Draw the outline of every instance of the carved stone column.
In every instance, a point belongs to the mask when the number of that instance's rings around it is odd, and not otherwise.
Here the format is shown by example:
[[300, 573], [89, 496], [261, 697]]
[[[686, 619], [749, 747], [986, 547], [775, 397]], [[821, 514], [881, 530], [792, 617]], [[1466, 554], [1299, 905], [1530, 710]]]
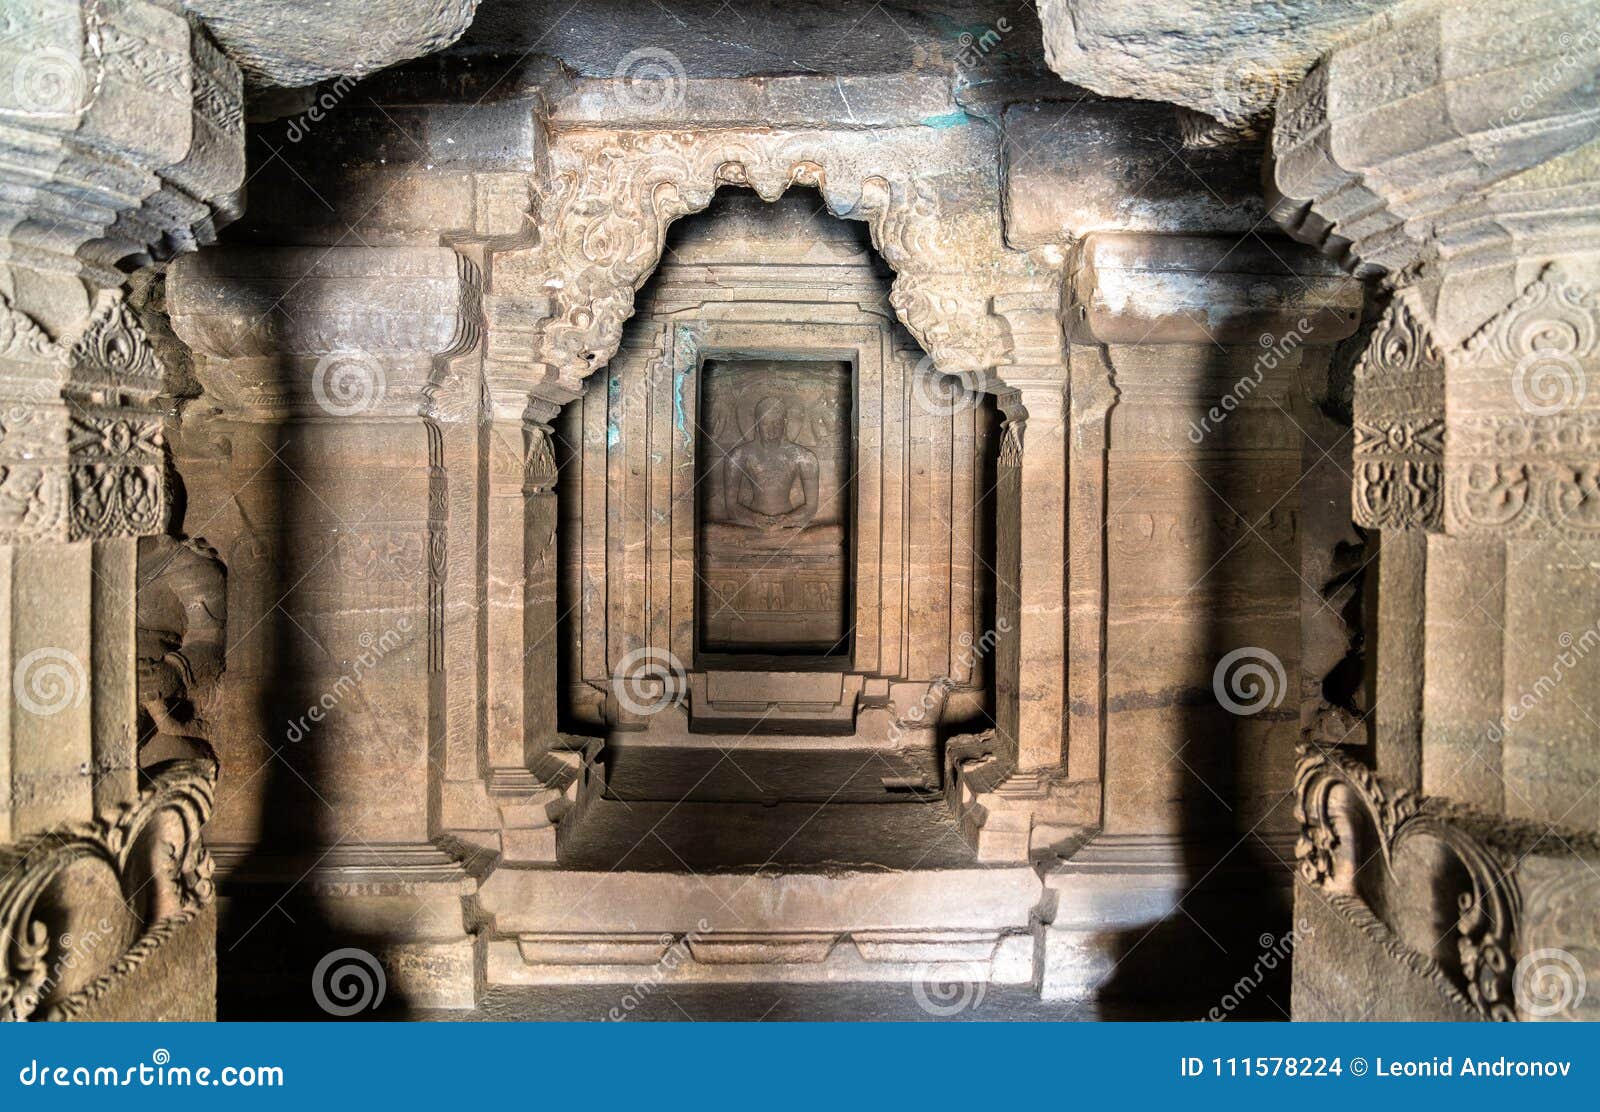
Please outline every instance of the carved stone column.
[[[458, 361], [477, 344], [476, 271], [469, 261], [444, 247], [222, 249], [186, 258], [172, 269], [168, 297], [175, 331], [193, 350], [205, 395], [184, 412], [177, 462], [188, 492], [191, 516], [209, 520], [208, 535], [230, 566], [230, 639], [222, 689], [222, 801], [211, 834], [222, 870], [225, 945], [237, 946], [239, 970], [304, 986], [312, 963], [339, 945], [360, 945], [386, 965], [389, 993], [416, 1005], [469, 1006], [473, 995], [473, 947], [459, 908], [467, 876], [457, 857], [434, 844], [443, 835], [443, 754], [451, 708], [479, 701], [474, 671], [452, 666], [446, 645], [470, 645], [476, 614], [447, 615], [451, 569], [473, 572], [481, 543], [468, 531], [466, 553], [452, 553], [453, 486], [475, 487], [477, 456], [455, 431], [478, 421], [474, 389], [462, 405]], [[280, 906], [307, 917], [290, 948], [270, 920]]]
[[1069, 500], [1069, 370], [1062, 324], [1059, 274], [1050, 274], [1047, 281], [1010, 290], [995, 298], [995, 311], [1008, 325], [1012, 348], [998, 401], [1003, 420], [996, 474], [995, 564], [997, 645], [995, 658], [997, 760], [982, 763], [957, 756], [952, 762], [952, 786], [960, 818], [982, 861], [1025, 860], [1031, 849], [1071, 838], [1095, 822], [1098, 799], [1099, 742], [1079, 732], [1069, 737], [1069, 522], [1076, 507]]
[[513, 389], [493, 402], [496, 416], [489, 428], [486, 567], [487, 692], [489, 713], [485, 778], [497, 820], [494, 832], [484, 831], [484, 839], [497, 839], [504, 861], [554, 863], [556, 829], [572, 767], [552, 752], [558, 741], [558, 662], [556, 453], [551, 424], [560, 408], [552, 403], [529, 399], [525, 391]]
[[[212, 935], [182, 928], [210, 897], [198, 832], [209, 810], [211, 769], [206, 761], [147, 770], [152, 784], [142, 798], [137, 777], [135, 616], [138, 538], [164, 532], [170, 515], [161, 421], [154, 404], [164, 377], [148, 337], [120, 291], [124, 266], [166, 257], [211, 237], [215, 225], [234, 216], [243, 163], [240, 78], [237, 69], [172, 5], [135, 0], [112, 7], [73, 0], [42, 0], [8, 12], [0, 56], [0, 453], [0, 654], [8, 696], [0, 733], [0, 838], [6, 860], [0, 894], [0, 1010], [18, 1019], [38, 1014], [132, 1018], [141, 1006], [160, 1012], [141, 971], [147, 954], [185, 948], [193, 972], [172, 984], [169, 1014], [192, 1019], [214, 1014]], [[182, 886], [154, 902], [130, 899], [151, 852], [174, 852], [184, 865]], [[97, 919], [115, 923], [89, 954], [72, 953], [64, 939]], [[116, 862], [93, 882], [69, 883], [92, 860]], [[142, 936], [152, 942], [117, 975], [108, 970]]]
[[[1600, 136], [1588, 95], [1600, 69], [1600, 43], [1591, 8], [1552, 2], [1442, 10], [1374, 27], [1329, 54], [1279, 105], [1273, 139], [1276, 216], [1298, 235], [1389, 286], [1389, 302], [1356, 375], [1354, 504], [1359, 525], [1381, 530], [1375, 772], [1340, 773], [1336, 754], [1308, 754], [1302, 780], [1311, 785], [1336, 776], [1358, 790], [1303, 797], [1303, 909], [1326, 928], [1297, 960], [1297, 1018], [1343, 1018], [1475, 1014], [1501, 1018], [1577, 1013], [1577, 999], [1547, 1012], [1518, 964], [1542, 938], [1595, 980], [1593, 909], [1585, 921], [1534, 892], [1586, 892], [1600, 813], [1600, 540], [1600, 395], [1592, 388], [1600, 369], [1600, 182], [1586, 153]], [[1448, 847], [1444, 861], [1403, 883], [1388, 873], [1389, 850], [1422, 827]], [[1430, 909], [1461, 898], [1441, 941], [1410, 933]], [[1357, 803], [1388, 819], [1368, 836], [1351, 814]], [[1376, 909], [1361, 906], [1374, 884], [1393, 885]], [[1394, 822], [1402, 798], [1429, 822]], [[1382, 862], [1363, 869], [1369, 837]], [[1513, 42], [1502, 35], [1509, 21], [1522, 29]], [[1377, 996], [1404, 1003], [1372, 1009]]]
[[[1076, 681], [1086, 726], [1073, 734], [1071, 758], [1093, 722], [1103, 732], [1103, 785], [1096, 833], [1046, 877], [1059, 907], [1046, 931], [1042, 990], [1051, 998], [1158, 993], [1180, 953], [1248, 925], [1250, 941], [1286, 916], [1292, 817], [1283, 802], [1297, 742], [1301, 604], [1302, 430], [1294, 412], [1305, 381], [1325, 377], [1331, 346], [1357, 327], [1363, 291], [1317, 255], [1283, 241], [1158, 234], [1098, 233], [1086, 238], [1073, 270], [1069, 312], [1073, 384], [1085, 393], [1073, 416], [1073, 463], [1085, 474], [1072, 485], [1086, 502], [1072, 521], [1105, 545], [1094, 578], [1074, 576], [1074, 591], [1103, 599], [1104, 633], [1073, 631], [1074, 653], [1094, 648], [1095, 678]], [[1239, 682], [1240, 666], [1264, 682]], [[1074, 536], [1075, 554], [1093, 542]]]

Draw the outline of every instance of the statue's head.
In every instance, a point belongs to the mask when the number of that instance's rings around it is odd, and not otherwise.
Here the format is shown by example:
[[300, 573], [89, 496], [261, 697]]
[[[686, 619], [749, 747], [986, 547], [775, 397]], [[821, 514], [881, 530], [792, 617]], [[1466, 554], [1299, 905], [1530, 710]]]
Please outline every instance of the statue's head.
[[766, 397], [758, 403], [755, 410], [755, 424], [757, 437], [766, 443], [777, 443], [786, 439], [787, 425], [787, 406], [781, 399], [774, 397]]

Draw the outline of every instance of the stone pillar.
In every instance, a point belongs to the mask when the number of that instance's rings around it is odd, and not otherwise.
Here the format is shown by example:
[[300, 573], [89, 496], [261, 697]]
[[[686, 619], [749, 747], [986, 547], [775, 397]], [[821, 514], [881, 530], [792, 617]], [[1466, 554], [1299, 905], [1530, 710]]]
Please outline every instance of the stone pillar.
[[1059, 275], [1051, 273], [1047, 280], [997, 296], [994, 311], [1006, 321], [1013, 346], [1008, 363], [996, 370], [1005, 380], [998, 400], [1003, 419], [996, 473], [995, 557], [997, 646], [995, 654], [996, 740], [1000, 759], [979, 763], [957, 755], [951, 762], [950, 788], [964, 829], [984, 861], [1020, 861], [1041, 847], [1072, 840], [1097, 821], [1099, 738], [1080, 732], [1072, 735], [1069, 754], [1069, 523], [1078, 507], [1069, 503], [1069, 369], [1061, 320]]
[[1014, 390], [1005, 408], [1006, 426], [1001, 448], [1001, 468], [1014, 469], [1017, 506], [1015, 598], [1001, 601], [1000, 612], [1016, 614], [1017, 677], [1015, 733], [1001, 739], [1014, 748], [1019, 772], [1053, 769], [1063, 764], [1066, 736], [1066, 551], [1067, 495], [1065, 416], [1066, 402], [1065, 366], [1059, 366], [1057, 376], [1007, 382]]
[[[1375, 766], [1322, 750], [1307, 752], [1300, 773], [1302, 879], [1296, 907], [1318, 926], [1315, 944], [1296, 954], [1297, 1019], [1576, 1016], [1593, 1003], [1538, 999], [1543, 973], [1517, 973], [1519, 958], [1556, 949], [1593, 984], [1595, 943], [1592, 839], [1600, 818], [1600, 532], [1600, 397], [1592, 387], [1600, 368], [1600, 180], [1585, 152], [1600, 135], [1588, 103], [1600, 66], [1600, 40], [1589, 9], [1556, 2], [1515, 5], [1498, 2], [1377, 25], [1334, 50], [1279, 104], [1272, 142], [1276, 216], [1296, 234], [1388, 286], [1388, 306], [1357, 373], [1353, 500], [1359, 525], [1381, 530]], [[1392, 848], [1412, 838], [1438, 843], [1431, 867], [1403, 877], [1382, 877]], [[1370, 935], [1374, 917], [1422, 961], [1405, 962]], [[1414, 926], [1455, 901], [1446, 936]], [[1387, 887], [1381, 906], [1362, 909], [1359, 893]]]
[[[313, 963], [340, 944], [367, 948], [386, 966], [390, 996], [414, 1005], [469, 1006], [474, 992], [473, 948], [459, 904], [468, 879], [457, 858], [435, 845], [443, 830], [441, 771], [452, 683], [477, 681], [447, 660], [446, 622], [452, 564], [452, 487], [476, 487], [477, 455], [447, 456], [446, 432], [476, 421], [476, 407], [447, 404], [458, 358], [477, 343], [475, 267], [443, 246], [212, 250], [180, 261], [168, 280], [173, 328], [193, 351], [205, 396], [184, 415], [179, 465], [191, 507], [230, 566], [230, 637], [223, 683], [221, 800], [212, 835], [223, 873], [225, 944], [248, 956], [236, 963], [267, 981], [286, 976], [303, 985]], [[297, 947], [285, 947], [274, 920], [282, 907], [298, 920]]]
[[1103, 802], [1098, 833], [1045, 878], [1058, 897], [1055, 918], [1045, 929], [1042, 990], [1050, 999], [1171, 993], [1170, 974], [1194, 948], [1206, 948], [1216, 978], [1186, 986], [1197, 995], [1232, 982], [1263, 926], [1286, 921], [1292, 818], [1285, 803], [1299, 731], [1300, 573], [1302, 431], [1294, 413], [1304, 380], [1326, 374], [1331, 346], [1356, 329], [1362, 290], [1315, 254], [1286, 242], [1240, 243], [1236, 238], [1101, 232], [1086, 238], [1074, 270], [1069, 314], [1074, 384], [1092, 392], [1074, 426], [1103, 444], [1103, 479], [1085, 475], [1082, 520], [1104, 538], [1103, 579], [1081, 583], [1088, 596], [1103, 584], [1105, 633], [1096, 669], [1105, 677]]
[[[0, 992], [9, 1015], [110, 1016], [120, 1007], [154, 1006], [154, 993], [130, 960], [94, 999], [81, 992], [142, 937], [158, 952], [181, 934], [190, 971], [165, 988], [173, 1017], [200, 1018], [214, 1014], [214, 940], [202, 918], [211, 891], [198, 829], [210, 806], [210, 762], [173, 761], [148, 770], [142, 795], [138, 775], [136, 625], [137, 538], [168, 529], [170, 502], [157, 397], [164, 377], [149, 338], [123, 296], [120, 263], [161, 258], [210, 238], [215, 224], [234, 216], [243, 163], [240, 76], [199, 29], [169, 5], [131, 0], [112, 9], [78, 0], [45, 0], [9, 14], [0, 52], [0, 143], [8, 152], [0, 177], [0, 659], [8, 695], [0, 733], [0, 890]], [[138, 848], [124, 875], [114, 838], [176, 856], [175, 887], [149, 902], [130, 898], [150, 858]], [[76, 952], [65, 940], [98, 920], [114, 924], [90, 952]], [[50, 925], [44, 955], [33, 958], [19, 945], [41, 921]]]
[[568, 801], [563, 793], [575, 768], [559, 750], [559, 644], [556, 465], [552, 423], [560, 409], [555, 403], [529, 399], [526, 390], [512, 388], [495, 397], [487, 477], [486, 601], [488, 733], [487, 787], [498, 818], [496, 832], [503, 861], [554, 863], [557, 820]]

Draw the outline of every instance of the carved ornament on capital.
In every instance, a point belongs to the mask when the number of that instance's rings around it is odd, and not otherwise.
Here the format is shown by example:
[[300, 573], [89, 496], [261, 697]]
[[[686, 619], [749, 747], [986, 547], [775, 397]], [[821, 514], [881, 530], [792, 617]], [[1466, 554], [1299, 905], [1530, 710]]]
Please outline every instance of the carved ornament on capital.
[[1446, 530], [1454, 534], [1552, 535], [1580, 541], [1600, 538], [1600, 398], [1600, 382], [1592, 391], [1590, 380], [1600, 373], [1600, 298], [1593, 287], [1573, 280], [1560, 263], [1552, 263], [1505, 308], [1463, 343], [1459, 387], [1452, 386], [1451, 440], [1445, 468]]
[[168, 497], [160, 414], [152, 406], [162, 384], [161, 371], [149, 338], [120, 293], [102, 292], [83, 332], [72, 342], [51, 340], [38, 325], [0, 296], [0, 542], [59, 542], [152, 535], [164, 528]]
[[1424, 321], [1404, 294], [1394, 295], [1356, 368], [1353, 431], [1353, 507], [1356, 523], [1366, 528], [1399, 529], [1433, 529], [1440, 523], [1444, 432], [1445, 363]]

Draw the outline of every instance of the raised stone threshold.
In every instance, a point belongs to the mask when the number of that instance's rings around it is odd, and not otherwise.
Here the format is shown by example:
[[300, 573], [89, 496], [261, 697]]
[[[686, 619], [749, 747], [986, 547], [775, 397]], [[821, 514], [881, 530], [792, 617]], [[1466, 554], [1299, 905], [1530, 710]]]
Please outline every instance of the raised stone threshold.
[[1045, 889], [1033, 868], [1017, 866], [908, 871], [772, 871], [710, 874], [497, 869], [481, 884], [477, 908], [492, 922], [486, 951], [488, 984], [624, 984], [646, 979], [663, 983], [767, 981], [812, 982], [925, 979], [1023, 984], [1033, 980], [1036, 918]]

